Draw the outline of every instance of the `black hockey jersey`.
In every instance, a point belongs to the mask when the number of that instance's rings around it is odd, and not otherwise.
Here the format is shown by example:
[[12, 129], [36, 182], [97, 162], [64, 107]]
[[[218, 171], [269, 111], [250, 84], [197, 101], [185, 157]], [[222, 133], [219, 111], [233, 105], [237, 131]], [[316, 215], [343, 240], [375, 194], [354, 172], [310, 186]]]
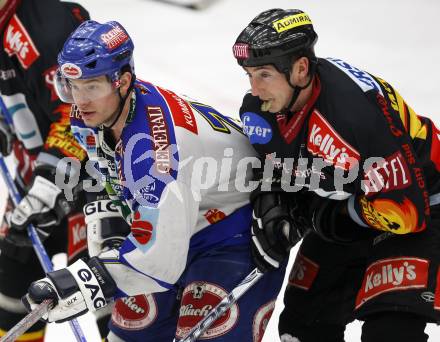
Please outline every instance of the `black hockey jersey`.
[[31, 174], [34, 162], [37, 157], [39, 162], [55, 165], [61, 157], [75, 157], [82, 161], [86, 155], [74, 138], [70, 131], [69, 124], [70, 105], [65, 104], [60, 101], [55, 93], [53, 81], [57, 65], [57, 56], [69, 34], [83, 21], [89, 19], [88, 13], [80, 5], [56, 0], [8, 0], [0, 15], [0, 23], [2, 46], [0, 53], [0, 89], [2, 98], [6, 105], [13, 120], [14, 128], [18, 141], [13, 148], [19, 163], [18, 169], [24, 179], [28, 180]]
[[418, 116], [389, 83], [350, 65], [338, 58], [319, 59], [311, 98], [301, 111], [294, 113], [270, 113], [261, 111], [261, 100], [249, 94], [245, 95], [240, 115], [251, 142], [261, 156], [269, 159], [287, 175], [288, 182], [283, 182], [285, 191], [310, 190], [322, 197], [338, 200], [348, 200], [348, 209], [350, 216], [357, 225], [370, 227], [399, 234], [421, 231], [425, 229], [430, 217], [430, 205], [439, 203], [440, 181], [440, 132], [428, 118]]

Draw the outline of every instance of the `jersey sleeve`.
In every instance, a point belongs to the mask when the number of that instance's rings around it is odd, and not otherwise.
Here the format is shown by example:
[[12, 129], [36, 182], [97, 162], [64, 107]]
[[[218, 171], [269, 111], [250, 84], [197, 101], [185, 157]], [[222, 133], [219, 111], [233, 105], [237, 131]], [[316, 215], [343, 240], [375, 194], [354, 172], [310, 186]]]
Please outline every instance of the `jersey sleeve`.
[[383, 80], [378, 79], [381, 85], [382, 92], [371, 91], [366, 94], [370, 103], [365, 107], [373, 114], [359, 124], [356, 137], [362, 157], [362, 164], [359, 172], [360, 178], [361, 194], [352, 196], [348, 202], [349, 214], [354, 221], [361, 225], [398, 234], [414, 233], [425, 229], [430, 218], [429, 195], [422, 163], [415, 150], [413, 139], [426, 135], [426, 128], [414, 112], [391, 86]]

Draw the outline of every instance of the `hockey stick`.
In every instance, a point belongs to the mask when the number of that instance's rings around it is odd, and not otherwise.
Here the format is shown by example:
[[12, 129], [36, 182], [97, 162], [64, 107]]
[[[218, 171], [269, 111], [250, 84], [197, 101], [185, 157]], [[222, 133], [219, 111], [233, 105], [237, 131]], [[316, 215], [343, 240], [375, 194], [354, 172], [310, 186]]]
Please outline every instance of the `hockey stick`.
[[[28, 229], [28, 233], [34, 249], [43, 269], [47, 273], [53, 270], [53, 265], [42, 243], [34, 226], [29, 224]], [[21, 200], [21, 196], [9, 171], [2, 155], [0, 155], [0, 172], [8, 188], [10, 197], [16, 207]], [[85, 342], [87, 341], [83, 332], [77, 320], [71, 320], [69, 323], [77, 341], [81, 342]], [[0, 97], [0, 109], [7, 123], [12, 127], [13, 124], [12, 119], [6, 106], [1, 96]]]
[[40, 304], [25, 317], [2, 337], [0, 338], [0, 342], [13, 342], [20, 336], [24, 333], [33, 325], [45, 314], [47, 313], [53, 301], [49, 300], [45, 300]]
[[193, 327], [185, 337], [177, 342], [194, 342], [226, 311], [244, 294], [263, 276], [263, 273], [256, 268], [245, 278], [215, 307], [200, 321], [199, 321], [197, 325]]

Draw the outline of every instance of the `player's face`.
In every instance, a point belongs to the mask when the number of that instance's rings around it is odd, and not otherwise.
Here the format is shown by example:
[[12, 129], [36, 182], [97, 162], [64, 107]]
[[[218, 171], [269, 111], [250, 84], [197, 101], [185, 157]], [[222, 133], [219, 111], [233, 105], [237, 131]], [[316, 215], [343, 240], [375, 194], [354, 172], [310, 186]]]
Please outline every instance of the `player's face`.
[[288, 106], [288, 105], [293, 93], [292, 89], [288, 83], [284, 74], [279, 72], [273, 65], [263, 65], [265, 66], [249, 67], [244, 68], [248, 75], [251, 86], [252, 95], [257, 96], [263, 101], [262, 110], [272, 112], [270, 113], [275, 113], [279, 112]]
[[101, 76], [96, 78], [86, 79], [69, 80], [74, 103], [76, 104], [86, 125], [90, 127], [95, 127], [105, 124], [111, 124], [118, 113], [120, 99], [116, 89], [111, 85], [106, 76]]

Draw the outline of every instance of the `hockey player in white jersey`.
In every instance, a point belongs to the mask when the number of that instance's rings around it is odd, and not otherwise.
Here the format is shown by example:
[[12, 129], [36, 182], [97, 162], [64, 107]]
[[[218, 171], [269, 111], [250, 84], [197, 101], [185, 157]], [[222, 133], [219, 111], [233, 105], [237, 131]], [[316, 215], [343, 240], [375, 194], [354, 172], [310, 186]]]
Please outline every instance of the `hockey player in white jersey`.
[[[81, 260], [64, 269], [50, 273], [46, 277], [32, 284], [24, 300], [30, 309], [48, 297], [57, 302], [45, 318], [57, 322], [69, 320], [88, 311], [98, 310], [117, 299], [111, 322], [109, 341], [172, 341], [174, 337], [181, 338], [255, 267], [251, 261], [250, 240], [251, 209], [249, 203], [249, 193], [253, 185], [250, 179], [255, 153], [237, 122], [221, 114], [211, 107], [179, 96], [173, 92], [135, 78], [132, 55], [134, 46], [126, 30], [117, 22], [100, 23], [89, 21], [83, 24], [69, 37], [58, 57], [59, 67], [56, 83], [60, 98], [76, 105], [71, 117], [72, 130], [92, 161], [96, 161], [105, 180], [105, 186], [119, 213], [108, 203], [96, 202], [86, 205], [85, 210], [91, 259], [86, 262]], [[266, 326], [282, 283], [285, 267], [269, 273], [207, 330], [201, 338], [214, 341], [261, 341]], [[126, 237], [119, 227], [104, 227], [105, 219], [121, 213], [132, 228]]]

